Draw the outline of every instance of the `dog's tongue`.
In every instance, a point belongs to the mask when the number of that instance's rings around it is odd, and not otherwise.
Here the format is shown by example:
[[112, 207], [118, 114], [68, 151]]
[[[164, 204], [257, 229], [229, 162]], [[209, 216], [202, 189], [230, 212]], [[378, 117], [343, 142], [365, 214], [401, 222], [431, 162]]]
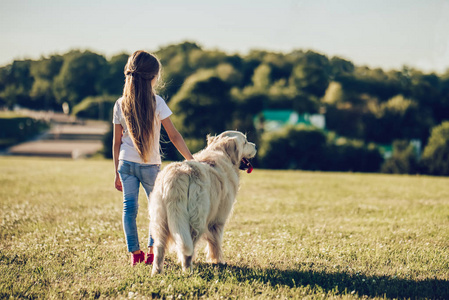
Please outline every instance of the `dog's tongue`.
[[242, 158], [240, 165], [240, 169], [242, 170], [246, 170], [246, 171], [248, 174], [252, 172], [253, 171], [253, 167], [248, 159], [244, 158]]
[[250, 164], [249, 168], [245, 171], [249, 174], [253, 171], [253, 168], [251, 164]]

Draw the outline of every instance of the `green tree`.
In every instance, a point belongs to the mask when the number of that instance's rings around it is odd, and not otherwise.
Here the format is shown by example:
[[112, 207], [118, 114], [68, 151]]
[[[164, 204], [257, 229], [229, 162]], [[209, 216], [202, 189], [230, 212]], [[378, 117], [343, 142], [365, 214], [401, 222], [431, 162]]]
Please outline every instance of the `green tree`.
[[170, 103], [172, 109], [174, 113], [173, 119], [179, 129], [186, 138], [190, 138], [204, 140], [207, 134], [220, 133], [228, 129], [231, 121], [231, 117], [234, 110], [234, 103], [230, 95], [230, 86], [223, 81], [211, 71], [201, 71], [191, 76], [186, 80], [181, 89], [173, 98]]
[[437, 102], [434, 105], [434, 110], [436, 114], [435, 119], [436, 123], [440, 123], [441, 121], [449, 119], [449, 69], [448, 69], [445, 74], [442, 75], [440, 84], [441, 88], [441, 92]]
[[17, 104], [23, 106], [28, 107], [32, 104], [31, 100], [30, 93], [34, 80], [30, 72], [31, 60], [25, 60], [23, 61], [14, 61], [12, 64], [5, 66], [0, 74], [0, 87], [3, 87], [0, 91], [0, 101], [10, 108]]
[[59, 73], [61, 69], [63, 62], [63, 57], [59, 55], [54, 55], [47, 58], [41, 58], [40, 60], [36, 61], [31, 64], [30, 71], [31, 75], [35, 78], [39, 78], [44, 79], [50, 81], [54, 79]]
[[95, 96], [101, 94], [104, 81], [106, 74], [108, 74], [108, 68], [106, 59], [102, 56], [88, 51], [83, 52], [73, 51], [64, 56], [64, 61], [59, 75], [55, 78], [54, 87], [54, 93], [58, 102], [58, 103], [69, 102], [70, 105], [73, 106], [80, 102], [83, 98], [90, 96]]
[[328, 86], [322, 100], [325, 103], [334, 105], [340, 103], [344, 102], [344, 92], [342, 88], [342, 85], [338, 82], [332, 81]]
[[107, 62], [108, 66], [107, 71], [109, 72], [105, 76], [105, 80], [103, 81], [103, 85], [102, 89], [103, 93], [111, 95], [121, 95], [122, 93], [125, 80], [124, 69], [128, 59], [129, 55], [125, 53], [122, 53], [114, 56]]
[[270, 66], [269, 66], [265, 64], [260, 64], [254, 71], [254, 73], [252, 79], [253, 84], [254, 88], [260, 91], [263, 91], [268, 89], [270, 85], [270, 76], [271, 70]]
[[53, 80], [59, 73], [63, 63], [63, 56], [55, 55], [48, 58], [44, 58], [31, 64], [30, 72], [34, 79], [33, 85], [30, 94], [32, 100], [35, 104], [35, 107], [41, 109], [53, 109], [57, 108], [57, 105], [53, 91]]
[[345, 106], [331, 105], [326, 105], [326, 128], [329, 130], [335, 131], [338, 135], [346, 137], [358, 139], [365, 140], [366, 124], [366, 113], [362, 109]]
[[185, 42], [180, 44], [167, 46], [162, 48], [156, 52], [157, 57], [159, 58], [163, 67], [162, 72], [162, 79], [163, 85], [159, 92], [169, 101], [177, 93], [183, 84], [184, 80], [196, 71], [196, 66], [191, 65], [189, 60], [190, 52], [202, 49], [196, 43], [190, 42]]
[[242, 79], [242, 74], [232, 65], [228, 63], [221, 63], [215, 68], [218, 77], [225, 82], [232, 86], [240, 86]]
[[258, 155], [262, 167], [273, 169], [293, 169], [316, 170], [322, 170], [325, 166], [324, 154], [326, 150], [326, 137], [324, 133], [318, 129], [300, 126], [288, 127], [279, 131], [263, 133], [260, 148]]
[[365, 138], [372, 141], [383, 143], [389, 143], [396, 139], [416, 139], [425, 140], [432, 125], [431, 113], [420, 107], [415, 101], [405, 98], [401, 95], [397, 95], [386, 102], [382, 103], [378, 106], [372, 106], [371, 109], [375, 117], [365, 123]]
[[30, 95], [32, 100], [35, 108], [44, 109], [56, 108], [52, 85], [52, 81], [40, 78], [38, 78], [34, 81]]
[[422, 163], [425, 169], [429, 174], [434, 175], [440, 175], [445, 176], [449, 175], [449, 121], [444, 121], [439, 125], [433, 128], [428, 142], [423, 152], [422, 159]]
[[242, 82], [242, 87], [248, 86], [253, 84], [252, 78], [254, 74], [255, 69], [261, 64], [263, 57], [264, 53], [263, 55], [260, 51], [251, 51], [248, 55], [244, 57], [240, 67], [239, 69], [243, 77]]
[[290, 79], [291, 84], [297, 87], [297, 89], [307, 94], [310, 94], [319, 98], [324, 95], [329, 83], [330, 68], [329, 61], [326, 56], [310, 51], [298, 60], [294, 67]]
[[339, 57], [332, 57], [329, 62], [330, 64], [331, 73], [333, 78], [339, 78], [340, 76], [350, 74], [354, 72], [355, 67], [353, 63]]
[[225, 61], [227, 54], [221, 51], [213, 50], [215, 51], [207, 51], [200, 49], [194, 49], [190, 51], [188, 56], [189, 64], [192, 68], [199, 69], [205, 69], [214, 68]]
[[[366, 94], [371, 97], [378, 98], [380, 102], [388, 100], [398, 94], [410, 95], [405, 92], [409, 89], [402, 88], [398, 81], [397, 74], [389, 74], [378, 68], [374, 69], [371, 69], [367, 67], [355, 67], [354, 72], [341, 74], [334, 79], [341, 83], [346, 94], [349, 95], [361, 95]], [[395, 76], [393, 80], [391, 79], [393, 75]]]
[[[422, 107], [428, 107], [433, 108], [435, 104], [437, 104], [439, 99], [441, 96], [441, 81], [439, 77], [434, 73], [428, 74], [424, 74], [420, 71], [413, 70], [411, 73], [411, 89], [412, 97], [418, 101]], [[439, 112], [435, 110], [434, 113], [437, 121], [439, 122]]]

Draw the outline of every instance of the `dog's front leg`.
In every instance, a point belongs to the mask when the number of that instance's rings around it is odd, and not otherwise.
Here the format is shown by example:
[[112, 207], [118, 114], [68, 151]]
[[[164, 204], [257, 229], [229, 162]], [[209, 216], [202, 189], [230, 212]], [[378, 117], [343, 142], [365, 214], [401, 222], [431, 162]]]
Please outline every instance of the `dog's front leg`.
[[191, 271], [192, 269], [192, 260], [193, 256], [189, 256], [183, 255], [182, 260], [181, 260], [183, 272], [185, 272], [186, 273]]

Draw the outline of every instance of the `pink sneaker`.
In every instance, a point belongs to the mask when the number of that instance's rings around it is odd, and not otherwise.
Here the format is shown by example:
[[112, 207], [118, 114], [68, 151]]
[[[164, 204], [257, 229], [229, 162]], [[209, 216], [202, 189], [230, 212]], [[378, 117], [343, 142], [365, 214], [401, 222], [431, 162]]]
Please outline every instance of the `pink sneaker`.
[[145, 260], [145, 253], [143, 251], [139, 251], [141, 252], [137, 254], [132, 254], [131, 261], [132, 266], [134, 266], [138, 263], [144, 262]]
[[151, 265], [153, 262], [154, 258], [154, 254], [152, 253], [147, 253], [145, 261], [145, 264]]

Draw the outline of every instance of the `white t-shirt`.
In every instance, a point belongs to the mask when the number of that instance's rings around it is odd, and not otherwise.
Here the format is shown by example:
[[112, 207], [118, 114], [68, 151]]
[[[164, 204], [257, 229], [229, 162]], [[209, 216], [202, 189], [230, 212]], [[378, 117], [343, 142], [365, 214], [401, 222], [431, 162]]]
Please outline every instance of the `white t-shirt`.
[[165, 102], [160, 96], [156, 95], [156, 117], [154, 131], [154, 138], [153, 143], [158, 146], [153, 148], [153, 152], [149, 156], [149, 160], [145, 163], [143, 161], [136, 150], [129, 134], [125, 120], [122, 112], [121, 107], [122, 98], [119, 98], [116, 102], [114, 106], [113, 113], [113, 124], [120, 124], [123, 128], [123, 132], [122, 141], [120, 149], [119, 159], [144, 164], [161, 164], [161, 157], [159, 148], [161, 121], [173, 114]]

